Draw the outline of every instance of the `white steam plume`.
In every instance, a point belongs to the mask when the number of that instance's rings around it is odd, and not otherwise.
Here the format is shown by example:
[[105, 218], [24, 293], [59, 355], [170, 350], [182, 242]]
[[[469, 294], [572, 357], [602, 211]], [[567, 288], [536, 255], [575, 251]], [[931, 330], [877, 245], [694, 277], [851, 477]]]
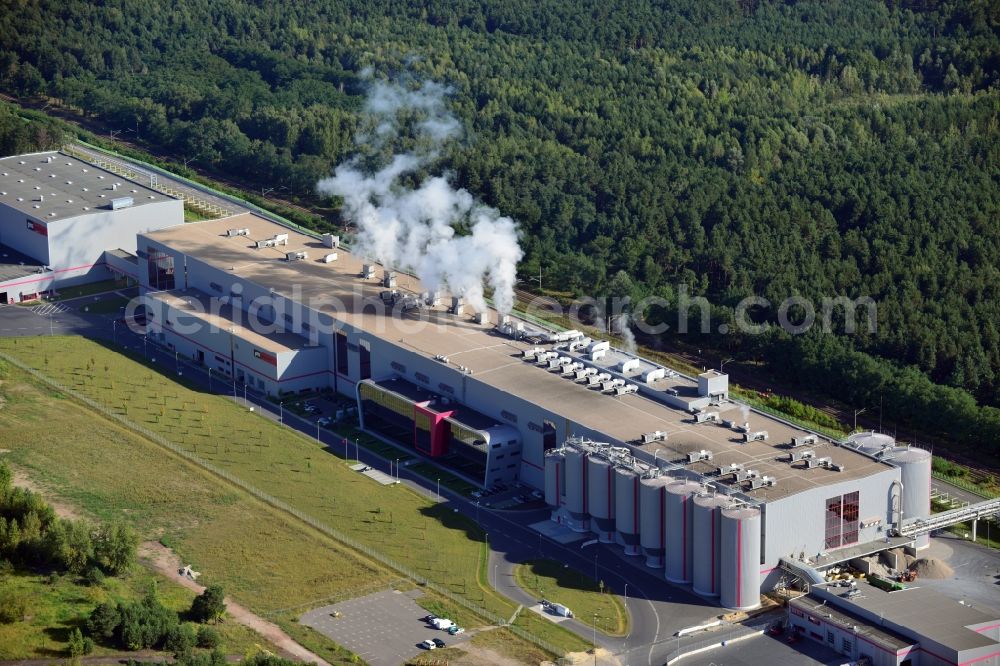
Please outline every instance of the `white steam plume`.
[[[461, 125], [445, 106], [446, 87], [429, 81], [414, 91], [393, 83], [377, 82], [371, 86], [365, 108], [376, 124], [375, 136], [358, 136], [357, 143], [380, 145], [396, 137], [400, 129], [399, 114], [403, 111], [413, 112], [421, 119], [413, 126], [418, 138], [430, 146], [421, 150], [395, 155], [387, 165], [373, 172], [363, 170], [356, 159], [336, 167], [333, 177], [318, 182], [317, 191], [343, 197], [345, 216], [358, 226], [355, 251], [393, 269], [414, 272], [428, 290], [445, 289], [453, 295], [462, 296], [477, 311], [486, 311], [484, 284], [492, 288], [495, 308], [503, 315], [513, 308], [517, 264], [523, 255], [518, 243], [518, 228], [514, 220], [479, 202], [466, 190], [454, 188], [444, 176], [429, 177], [415, 188], [406, 188], [400, 179], [430, 162], [444, 142], [458, 135]], [[457, 234], [456, 225], [469, 230], [467, 234]]]
[[630, 327], [631, 317], [630, 313], [623, 313], [616, 318], [616, 326], [618, 334], [621, 336], [624, 350], [632, 354], [637, 353], [637, 345], [635, 337]]

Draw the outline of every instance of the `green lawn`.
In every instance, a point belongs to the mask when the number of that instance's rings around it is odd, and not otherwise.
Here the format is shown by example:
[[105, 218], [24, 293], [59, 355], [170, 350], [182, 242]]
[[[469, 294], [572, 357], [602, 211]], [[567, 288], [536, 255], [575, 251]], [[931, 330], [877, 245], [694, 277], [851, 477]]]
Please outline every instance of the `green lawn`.
[[553, 560], [537, 560], [518, 565], [515, 570], [515, 578], [519, 586], [534, 596], [565, 605], [572, 610], [579, 621], [589, 625], [593, 623], [596, 614], [598, 630], [613, 635], [625, 635], [628, 630], [628, 617], [621, 602], [616, 595], [604, 592], [599, 582]]
[[107, 279], [102, 281], [70, 287], [62, 288], [58, 290], [58, 296], [46, 300], [55, 301], [62, 301], [105, 292], [126, 288], [127, 286], [126, 280]]
[[[72, 576], [55, 576], [18, 572], [0, 575], [0, 588], [25, 593], [29, 600], [26, 621], [0, 625], [0, 659], [13, 659], [67, 657], [69, 631], [76, 627], [80, 627], [95, 606], [104, 601], [125, 601], [141, 598], [155, 581], [159, 597], [167, 608], [183, 612], [189, 608], [195, 593], [137, 566], [126, 576], [119, 578], [108, 578], [99, 586], [90, 587], [80, 583]], [[243, 654], [255, 650], [255, 645], [274, 652], [274, 647], [248, 628], [230, 621], [215, 625], [222, 639], [222, 649], [229, 654]], [[97, 645], [94, 652], [95, 656], [117, 652], [116, 648]]]
[[[348, 469], [337, 450], [333, 456], [316, 442], [243, 409], [223, 397], [204, 394], [120, 354], [82, 338], [57, 336], [0, 340], [0, 350], [14, 355], [59, 382], [99, 402], [111, 410], [158, 433], [196, 456], [217, 466], [391, 559], [502, 617], [511, 615], [515, 606], [484, 583], [482, 534], [476, 523], [401, 486], [382, 486]], [[126, 511], [147, 532], [161, 528], [175, 537], [181, 553], [255, 609], [266, 611], [333, 596], [387, 572], [339, 553], [328, 554], [321, 565], [314, 561], [324, 548], [294, 548], [293, 528], [278, 516], [265, 520], [243, 505], [243, 495], [217, 482], [199, 482], [199, 492], [190, 497], [177, 487], [172, 497], [159, 499], [159, 485], [182, 486], [192, 473], [177, 470], [192, 467], [145, 441], [115, 447], [104, 444], [123, 440], [124, 430], [112, 437], [73, 425], [84, 410], [61, 403], [59, 413], [77, 412], [73, 418], [48, 419], [35, 409], [35, 433], [19, 436], [5, 445], [3, 438], [5, 412], [0, 410], [0, 447], [14, 449], [15, 460], [53, 478], [54, 486], [71, 488], [71, 499], [107, 515]], [[583, 649], [587, 642], [558, 627], [541, 625], [526, 617], [517, 623], [567, 651]], [[228, 503], [241, 508], [220, 521], [215, 511]], [[281, 556], [261, 557], [277, 541]], [[95, 476], [81, 479], [83, 469], [92, 469]], [[169, 461], [174, 470], [156, 469]], [[130, 498], [131, 491], [141, 492], [142, 498]], [[80, 439], [71, 448], [61, 443]], [[133, 476], [143, 477], [144, 484], [135, 483]], [[259, 537], [247, 542], [248, 533]]]
[[79, 307], [82, 311], [95, 314], [113, 314], [123, 312], [123, 308], [129, 303], [129, 299], [115, 295], [98, 301], [85, 304]]

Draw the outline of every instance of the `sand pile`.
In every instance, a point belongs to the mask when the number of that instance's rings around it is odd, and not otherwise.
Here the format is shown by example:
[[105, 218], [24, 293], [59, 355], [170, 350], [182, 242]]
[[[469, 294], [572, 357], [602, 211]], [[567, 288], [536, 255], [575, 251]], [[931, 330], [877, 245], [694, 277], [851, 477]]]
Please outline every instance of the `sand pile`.
[[915, 561], [911, 568], [917, 574], [918, 578], [937, 579], [951, 578], [954, 574], [954, 570], [948, 564], [941, 560], [936, 558], [923, 558]]

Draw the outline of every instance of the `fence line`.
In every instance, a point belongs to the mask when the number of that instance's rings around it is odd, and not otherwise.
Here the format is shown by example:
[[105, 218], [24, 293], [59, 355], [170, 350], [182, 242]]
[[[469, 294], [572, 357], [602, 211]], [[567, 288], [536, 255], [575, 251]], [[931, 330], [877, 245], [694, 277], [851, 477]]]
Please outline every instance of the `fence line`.
[[997, 498], [997, 494], [985, 490], [973, 483], [961, 478], [949, 476], [945, 474], [936, 471], [932, 471], [932, 477], [966, 491], [977, 495], [987, 499]]
[[156, 433], [108, 409], [103, 405], [74, 389], [65, 386], [8, 354], [0, 352], [0, 358], [26, 372], [39, 381], [56, 389], [102, 414], [130, 430], [137, 432], [188, 461], [237, 486], [267, 504], [293, 516], [320, 532], [386, 566], [418, 584], [439, 594], [497, 626], [503, 626], [516, 635], [555, 655], [562, 656], [564, 651], [520, 627], [508, 625], [506, 620], [454, 593], [446, 587], [428, 579], [415, 571], [368, 546], [331, 527], [281, 500], [263, 491], [225, 470], [200, 458]]

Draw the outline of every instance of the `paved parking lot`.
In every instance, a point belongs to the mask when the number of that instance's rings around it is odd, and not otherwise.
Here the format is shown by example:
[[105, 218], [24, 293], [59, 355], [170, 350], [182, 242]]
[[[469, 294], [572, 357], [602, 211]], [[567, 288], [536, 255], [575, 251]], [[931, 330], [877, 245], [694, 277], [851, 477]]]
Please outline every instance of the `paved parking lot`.
[[[403, 593], [394, 591], [386, 591], [309, 611], [301, 617], [300, 623], [309, 626], [356, 653], [373, 666], [397, 666], [423, 651], [416, 645], [426, 639], [437, 637], [443, 639], [449, 647], [469, 639], [469, 633], [453, 636], [425, 625], [420, 619], [428, 614], [426, 610], [416, 604], [408, 594], [421, 596], [422, 592]], [[342, 615], [336, 618], [331, 615], [339, 611]]]

